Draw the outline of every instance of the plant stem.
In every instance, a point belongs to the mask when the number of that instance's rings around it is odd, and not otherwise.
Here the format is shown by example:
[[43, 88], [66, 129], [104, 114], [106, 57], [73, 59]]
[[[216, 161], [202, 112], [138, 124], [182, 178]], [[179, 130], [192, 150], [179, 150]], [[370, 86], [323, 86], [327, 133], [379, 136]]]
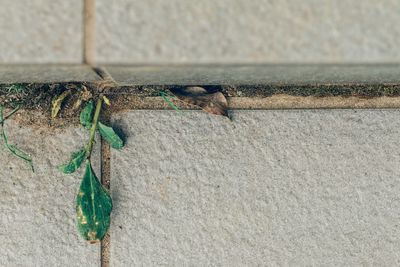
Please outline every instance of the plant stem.
[[93, 147], [95, 140], [95, 135], [98, 123], [98, 121], [101, 110], [103, 99], [103, 95], [101, 94], [98, 99], [97, 102], [95, 111], [93, 119], [92, 126], [90, 130], [90, 135], [89, 142], [86, 148], [86, 150], [87, 158], [90, 159]]
[[14, 155], [19, 158], [27, 162], [31, 168], [33, 173], [34, 172], [34, 168], [32, 163], [32, 159], [30, 155], [25, 152], [17, 147], [11, 144], [9, 144], [7, 136], [4, 129], [4, 124], [5, 120], [11, 117], [14, 113], [18, 111], [20, 107], [18, 106], [7, 115], [5, 117], [3, 113], [4, 109], [4, 105], [0, 105], [0, 124], [1, 130], [0, 134], [4, 142], [5, 147]]
[[0, 124], [3, 124], [5, 120], [7, 120], [9, 118], [21, 108], [18, 106], [11, 111], [10, 113], [3, 117], [3, 112], [4, 106], [1, 105], [0, 108], [1, 117], [0, 120]]

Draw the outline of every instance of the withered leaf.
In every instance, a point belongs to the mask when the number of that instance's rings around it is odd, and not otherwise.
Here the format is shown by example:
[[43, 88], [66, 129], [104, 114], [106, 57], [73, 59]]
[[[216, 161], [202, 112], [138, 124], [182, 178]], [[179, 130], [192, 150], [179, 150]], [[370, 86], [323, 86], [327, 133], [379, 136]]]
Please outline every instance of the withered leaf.
[[61, 109], [61, 106], [66, 97], [70, 95], [72, 93], [71, 89], [65, 91], [58, 96], [52, 101], [52, 105], [51, 114], [52, 118], [55, 118]]
[[83, 101], [89, 101], [92, 97], [92, 93], [88, 90], [86, 86], [83, 85], [78, 97], [76, 101], [73, 106], [73, 110], [76, 110], [80, 108]]
[[106, 105], [110, 106], [111, 104], [110, 100], [105, 96], [103, 96], [103, 100]]
[[171, 93], [177, 97], [181, 101], [188, 104], [194, 105], [199, 107], [208, 113], [218, 115], [222, 115], [228, 117], [228, 104], [226, 99], [224, 95], [220, 92], [214, 92], [210, 93], [205, 89], [201, 87], [187, 87], [182, 89], [177, 89], [171, 90]]

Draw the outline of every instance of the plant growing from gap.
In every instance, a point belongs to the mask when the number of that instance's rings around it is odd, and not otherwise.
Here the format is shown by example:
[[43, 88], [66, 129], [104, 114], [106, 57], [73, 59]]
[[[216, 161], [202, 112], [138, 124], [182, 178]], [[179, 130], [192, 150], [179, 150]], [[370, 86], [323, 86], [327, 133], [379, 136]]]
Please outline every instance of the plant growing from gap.
[[177, 112], [183, 114], [181, 110], [174, 104], [172, 100], [176, 100], [177, 98], [177, 97], [169, 93], [164, 91], [160, 91], [159, 93], [160, 95], [167, 104], [173, 109]]
[[6, 115], [4, 115], [4, 106], [0, 104], [0, 121], [1, 133], [0, 131], [1, 139], [3, 140], [5, 148], [12, 154], [16, 157], [21, 159], [25, 161], [30, 167], [33, 173], [34, 169], [31, 156], [27, 153], [16, 146], [12, 144], [9, 143], [8, 138], [5, 131], [5, 124], [4, 126], [5, 121], [14, 115], [20, 108], [19, 106], [15, 107], [11, 112]]
[[74, 173], [83, 163], [85, 166], [85, 170], [76, 199], [76, 215], [78, 231], [82, 237], [91, 243], [95, 243], [103, 239], [108, 230], [110, 223], [110, 216], [112, 209], [112, 200], [108, 191], [100, 182], [92, 168], [91, 156], [95, 140], [96, 131], [99, 131], [100, 135], [109, 143], [112, 148], [120, 150], [124, 145], [122, 139], [116, 134], [112, 127], [107, 126], [99, 121], [100, 114], [104, 103], [108, 105], [111, 103], [104, 95], [100, 95], [95, 106], [92, 100], [89, 101], [80, 113], [80, 121], [83, 127], [89, 130], [89, 140], [83, 148], [73, 153], [68, 163], [59, 166], [59, 170], [66, 174]]
[[[98, 95], [95, 106], [91, 92], [84, 86], [73, 108], [79, 108], [82, 102], [87, 102], [80, 114], [80, 124], [89, 131], [89, 141], [80, 149], [72, 154], [68, 163], [59, 166], [59, 170], [67, 175], [76, 172], [84, 163], [85, 167], [84, 174], [80, 184], [78, 193], [76, 197], [76, 216], [77, 228], [80, 235], [91, 243], [95, 243], [103, 239], [109, 228], [110, 224], [110, 217], [113, 205], [111, 197], [108, 191], [101, 183], [93, 170], [91, 157], [95, 141], [96, 132], [98, 131], [103, 139], [107, 141], [112, 148], [120, 150], [124, 145], [123, 141], [113, 129], [99, 121], [101, 112], [104, 104], [110, 105], [108, 98], [102, 94]], [[221, 92], [208, 93], [204, 88], [198, 87], [188, 87], [186, 88], [178, 88], [171, 90], [159, 92], [160, 95], [168, 105], [176, 111], [182, 113], [182, 111], [173, 103], [178, 101], [187, 104], [196, 106], [208, 113], [227, 116], [227, 101]], [[5, 147], [15, 156], [27, 162], [33, 171], [32, 159], [29, 154], [9, 143], [8, 138], [4, 129], [4, 122], [18, 111], [23, 104], [22, 99], [18, 98], [7, 102], [10, 107], [14, 109], [6, 115], [4, 113], [4, 104], [0, 104], [0, 137], [4, 142]], [[51, 117], [55, 118], [62, 108], [63, 102], [74, 94], [74, 88], [68, 88], [52, 101]], [[26, 88], [22, 85], [13, 85], [5, 90], [5, 97], [15, 93], [23, 95]]]

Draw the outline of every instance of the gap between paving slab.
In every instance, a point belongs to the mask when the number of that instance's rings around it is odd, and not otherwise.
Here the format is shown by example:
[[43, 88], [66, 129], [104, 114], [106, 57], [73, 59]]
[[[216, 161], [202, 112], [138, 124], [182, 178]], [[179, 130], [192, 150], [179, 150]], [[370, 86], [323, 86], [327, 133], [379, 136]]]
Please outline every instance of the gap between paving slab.
[[[380, 65], [248, 65], [226, 66], [222, 65], [200, 66], [104, 66], [93, 68], [86, 65], [28, 65], [0, 66], [0, 101], [7, 99], [7, 88], [16, 84], [24, 85], [28, 90], [20, 95], [10, 95], [18, 99], [29, 98], [25, 109], [38, 109], [50, 115], [51, 100], [63, 91], [73, 87], [78, 91], [86, 86], [96, 98], [100, 90], [107, 94], [114, 104], [103, 115], [103, 121], [110, 121], [111, 115], [122, 111], [138, 109], [171, 109], [159, 95], [160, 90], [165, 90], [190, 86], [202, 86], [211, 92], [220, 91], [227, 97], [230, 109], [304, 109], [327, 108], [400, 108], [400, 64], [382, 64]], [[110, 188], [110, 147], [103, 141], [101, 147], [101, 182]], [[109, 236], [102, 242], [101, 257], [102, 266], [109, 266], [110, 250]], [[77, 123], [77, 112], [73, 113], [61, 113], [61, 120]], [[179, 103], [180, 109], [196, 109], [196, 107]], [[30, 122], [46, 121], [51, 124], [47, 118], [36, 120], [37, 117]]]
[[[400, 64], [382, 64], [380, 65], [233, 65], [157, 66], [103, 66], [94, 69], [89, 66], [28, 65], [18, 66], [0, 66], [0, 103], [7, 98], [29, 99], [23, 103], [27, 109], [39, 109], [49, 112], [52, 98], [68, 88], [74, 87], [78, 91], [85, 87], [89, 89], [95, 97], [101, 88], [114, 102], [112, 113], [124, 109], [138, 109], [143, 108], [152, 109], [169, 108], [166, 103], [160, 105], [160, 99], [150, 97], [157, 97], [162, 90], [175, 89], [190, 86], [201, 86], [211, 92], [220, 91], [230, 99], [230, 109], [251, 108], [395, 108], [400, 107], [398, 98], [400, 94]], [[9, 94], [8, 88], [16, 84], [21, 84], [27, 88], [24, 93]], [[75, 117], [77, 113], [61, 114], [64, 118]], [[183, 104], [182, 108], [194, 108]]]

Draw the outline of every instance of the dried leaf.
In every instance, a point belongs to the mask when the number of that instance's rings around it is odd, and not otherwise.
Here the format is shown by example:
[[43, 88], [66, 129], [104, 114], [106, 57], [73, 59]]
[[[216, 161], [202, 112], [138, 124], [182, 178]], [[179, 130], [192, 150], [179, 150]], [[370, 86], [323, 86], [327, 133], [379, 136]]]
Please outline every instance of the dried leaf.
[[109, 193], [101, 184], [92, 169], [90, 161], [87, 161], [85, 173], [81, 183], [79, 192], [77, 196], [76, 203], [77, 226], [80, 235], [91, 243], [95, 243], [103, 239], [108, 230], [110, 223], [110, 216], [112, 209], [112, 200]]
[[89, 101], [84, 108], [80, 114], [80, 121], [83, 126], [87, 129], [89, 129], [92, 125], [92, 119], [94, 107], [93, 101]]
[[70, 95], [72, 91], [71, 90], [67, 90], [65, 91], [54, 99], [52, 102], [52, 106], [51, 113], [52, 118], [55, 118], [61, 109], [61, 106], [66, 97]]
[[109, 99], [105, 96], [103, 96], [103, 99], [105, 103], [109, 106], [111, 105], [111, 103]]
[[82, 149], [78, 151], [73, 153], [71, 157], [69, 162], [66, 164], [60, 165], [58, 168], [60, 171], [66, 174], [69, 174], [74, 172], [79, 168], [86, 157], [86, 150], [84, 149]]
[[74, 109], [74, 111], [78, 109], [79, 109], [82, 104], [82, 99], [80, 96], [75, 102], [72, 108], [73, 111]]
[[227, 116], [228, 118], [228, 104], [226, 99], [224, 95], [220, 92], [209, 93], [204, 88], [200, 87], [189, 87], [182, 89], [175, 89], [171, 91], [175, 96], [185, 103], [197, 106], [204, 110], [206, 112], [211, 114]]
[[122, 140], [115, 132], [111, 127], [105, 125], [100, 122], [98, 122], [98, 128], [101, 135], [111, 146], [112, 148], [117, 149], [123, 149], [121, 148], [125, 145], [124, 144]]
[[87, 88], [85, 85], [82, 86], [81, 97], [83, 101], [87, 101], [92, 98], [92, 94]]

